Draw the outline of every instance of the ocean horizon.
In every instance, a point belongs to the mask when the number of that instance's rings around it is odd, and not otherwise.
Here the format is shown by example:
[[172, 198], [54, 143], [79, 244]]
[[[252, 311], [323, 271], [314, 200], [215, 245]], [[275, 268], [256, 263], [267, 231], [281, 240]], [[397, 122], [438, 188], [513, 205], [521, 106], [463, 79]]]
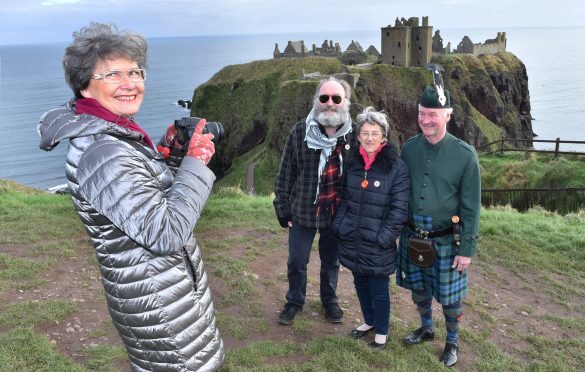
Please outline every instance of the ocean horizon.
[[[373, 44], [380, 52], [380, 28], [369, 31], [358, 31], [280, 34], [149, 38], [148, 69], [145, 99], [141, 110], [136, 116], [137, 120], [155, 141], [163, 134], [166, 128], [174, 119], [189, 115], [189, 110], [176, 105], [179, 99], [191, 100], [196, 87], [204, 83], [225, 66], [272, 58], [275, 42], [283, 51], [288, 40], [303, 40], [309, 49], [313, 43], [320, 47], [324, 40], [331, 40], [345, 50], [352, 40], [358, 41], [364, 49]], [[68, 143], [62, 143], [50, 152], [40, 151], [36, 124], [43, 113], [64, 103], [73, 96], [64, 80], [61, 61], [67, 42], [0, 46], [0, 129], [7, 141], [0, 148], [0, 178], [10, 179], [34, 187], [45, 189], [65, 182], [65, 156]], [[585, 109], [581, 102], [580, 89], [585, 83], [585, 47], [581, 41], [585, 36], [585, 28], [515, 28], [439, 29], [445, 46], [450, 41], [452, 51], [466, 34], [475, 44], [495, 37], [498, 32], [506, 32], [508, 51], [514, 54], [526, 65], [529, 81], [533, 132], [538, 135], [537, 139], [585, 140], [585, 126], [578, 122]], [[585, 145], [567, 145], [561, 145], [561, 150], [585, 152]], [[554, 148], [554, 144], [537, 144], [536, 148]]]

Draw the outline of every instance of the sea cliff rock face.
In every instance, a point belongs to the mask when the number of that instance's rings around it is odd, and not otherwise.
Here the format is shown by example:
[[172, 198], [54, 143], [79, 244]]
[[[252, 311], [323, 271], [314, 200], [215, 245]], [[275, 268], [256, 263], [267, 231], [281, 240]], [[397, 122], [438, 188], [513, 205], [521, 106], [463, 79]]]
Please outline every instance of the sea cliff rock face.
[[[391, 140], [399, 145], [407, 139], [419, 132], [417, 121], [417, 108], [419, 95], [425, 85], [432, 83], [432, 75], [423, 68], [409, 68], [380, 64], [362, 68], [342, 65], [338, 59], [323, 57], [307, 58], [288, 58], [260, 61], [239, 65], [227, 66], [195, 90], [191, 114], [223, 123], [226, 129], [226, 138], [216, 146], [216, 153], [210, 165], [216, 174], [229, 180], [231, 175], [241, 174], [239, 159], [245, 159], [245, 163], [254, 163], [261, 169], [263, 178], [256, 187], [258, 192], [267, 193], [272, 191], [273, 178], [289, 131], [296, 122], [305, 118], [311, 109], [313, 97], [319, 79], [301, 80], [301, 70], [309, 73], [318, 71], [322, 75], [345, 73], [360, 74], [351, 99], [353, 118], [363, 107], [370, 106], [387, 112], [391, 129]], [[454, 111], [448, 127], [449, 132], [475, 146], [481, 145], [504, 137], [532, 139], [532, 133], [527, 73], [524, 64], [512, 54], [507, 52], [477, 57], [463, 54], [452, 54], [433, 61], [444, 66], [443, 77], [447, 88], [451, 91]], [[243, 180], [234, 178], [226, 183], [240, 184]], [[529, 141], [519, 146], [531, 146]]]

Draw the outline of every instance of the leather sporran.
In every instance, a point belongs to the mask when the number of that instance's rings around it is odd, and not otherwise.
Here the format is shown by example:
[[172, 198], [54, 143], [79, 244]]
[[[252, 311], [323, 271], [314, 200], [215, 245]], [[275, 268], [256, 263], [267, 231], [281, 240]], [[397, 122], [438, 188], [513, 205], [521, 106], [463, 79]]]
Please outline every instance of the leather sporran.
[[437, 255], [436, 245], [434, 240], [411, 237], [408, 241], [408, 255], [412, 263], [420, 267], [431, 267], [436, 259]]

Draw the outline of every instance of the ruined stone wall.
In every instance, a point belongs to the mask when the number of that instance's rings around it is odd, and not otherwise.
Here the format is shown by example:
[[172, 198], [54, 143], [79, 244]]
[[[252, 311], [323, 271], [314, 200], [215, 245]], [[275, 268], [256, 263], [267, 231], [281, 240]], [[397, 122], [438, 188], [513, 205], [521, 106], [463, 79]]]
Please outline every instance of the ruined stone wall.
[[498, 32], [498, 33], [495, 39], [489, 39], [485, 41], [485, 43], [474, 44], [473, 49], [473, 54], [477, 56], [483, 54], [495, 54], [499, 52], [506, 52], [506, 32]]
[[499, 45], [494, 43], [486, 44], [481, 43], [479, 44], [474, 44], [473, 49], [473, 55], [477, 56], [483, 54], [494, 54], [499, 52], [500, 47]]

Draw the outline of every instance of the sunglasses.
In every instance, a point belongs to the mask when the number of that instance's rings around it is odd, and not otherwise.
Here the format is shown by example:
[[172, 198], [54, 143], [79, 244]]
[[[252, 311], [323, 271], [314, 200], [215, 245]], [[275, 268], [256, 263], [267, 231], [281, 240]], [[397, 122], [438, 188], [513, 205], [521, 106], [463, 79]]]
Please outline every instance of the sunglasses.
[[320, 95], [319, 97], [319, 101], [324, 104], [328, 102], [330, 98], [332, 99], [335, 104], [340, 104], [342, 101], [342, 97], [338, 95]]

